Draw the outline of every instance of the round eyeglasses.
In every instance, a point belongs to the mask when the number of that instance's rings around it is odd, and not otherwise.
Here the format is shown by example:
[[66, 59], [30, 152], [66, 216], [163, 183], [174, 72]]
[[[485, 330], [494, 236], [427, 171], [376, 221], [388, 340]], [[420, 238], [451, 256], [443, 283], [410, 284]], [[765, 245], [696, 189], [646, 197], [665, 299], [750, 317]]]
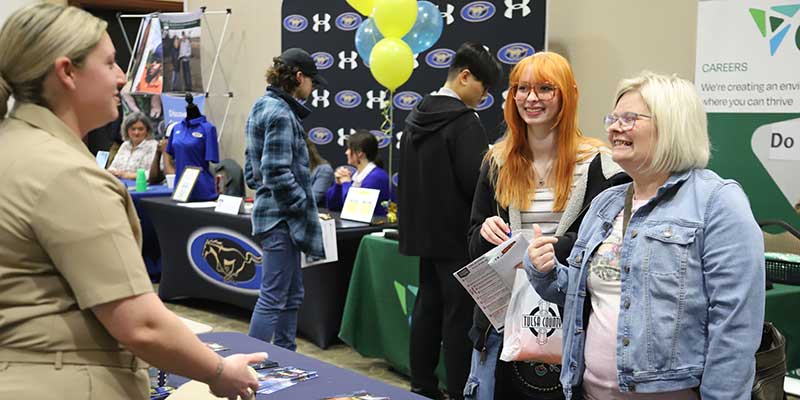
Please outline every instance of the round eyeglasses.
[[520, 100], [526, 100], [531, 92], [536, 93], [536, 98], [540, 101], [548, 101], [554, 98], [558, 88], [552, 84], [548, 83], [539, 83], [533, 84], [521, 83], [514, 86], [515, 92], [515, 99]]
[[623, 131], [628, 131], [634, 128], [636, 120], [645, 118], [649, 119], [653, 118], [648, 115], [631, 112], [624, 112], [618, 115], [611, 113], [604, 116], [604, 125], [606, 130], [609, 130], [618, 120], [620, 124], [620, 129]]

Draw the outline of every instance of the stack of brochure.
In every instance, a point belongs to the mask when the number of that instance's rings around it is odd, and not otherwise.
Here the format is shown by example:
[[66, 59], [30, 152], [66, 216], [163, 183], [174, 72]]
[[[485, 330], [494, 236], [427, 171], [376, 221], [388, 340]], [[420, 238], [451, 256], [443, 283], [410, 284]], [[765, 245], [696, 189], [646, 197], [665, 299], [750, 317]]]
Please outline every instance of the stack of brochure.
[[365, 391], [359, 391], [349, 394], [344, 394], [331, 397], [326, 397], [320, 400], [390, 400], [390, 398], [381, 396], [375, 396]]
[[510, 301], [516, 275], [516, 268], [521, 266], [524, 257], [529, 243], [524, 234], [521, 232], [514, 235], [506, 241], [477, 258], [466, 266], [456, 271], [453, 275], [470, 294], [496, 330], [502, 332], [504, 328], [506, 312]]
[[315, 378], [318, 376], [317, 372], [305, 370], [298, 368], [288, 366], [268, 369], [258, 372], [259, 378], [259, 385], [258, 394], [270, 394], [282, 389], [295, 385], [299, 382]]

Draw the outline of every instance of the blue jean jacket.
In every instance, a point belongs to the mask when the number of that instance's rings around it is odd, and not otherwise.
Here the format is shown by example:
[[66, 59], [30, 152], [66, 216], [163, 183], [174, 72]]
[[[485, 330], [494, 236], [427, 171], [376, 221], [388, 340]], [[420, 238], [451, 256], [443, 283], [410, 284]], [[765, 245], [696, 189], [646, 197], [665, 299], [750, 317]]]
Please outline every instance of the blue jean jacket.
[[[624, 238], [620, 255], [621, 291], [617, 338], [617, 373], [620, 390], [632, 392], [665, 392], [697, 387], [703, 399], [750, 399], [755, 369], [755, 353], [760, 343], [764, 315], [765, 285], [763, 237], [750, 209], [747, 198], [737, 182], [723, 179], [710, 170], [696, 169], [671, 175], [654, 197], [633, 213]], [[609, 188], [595, 198], [582, 223], [567, 266], [561, 265], [546, 273], [537, 272], [527, 257], [523, 262], [532, 284], [544, 299], [564, 305], [563, 334], [563, 365], [561, 379], [567, 400], [580, 391], [584, 368], [584, 346], [590, 306], [586, 284], [589, 260], [599, 246], [611, 233], [614, 218], [622, 211], [628, 184]]]

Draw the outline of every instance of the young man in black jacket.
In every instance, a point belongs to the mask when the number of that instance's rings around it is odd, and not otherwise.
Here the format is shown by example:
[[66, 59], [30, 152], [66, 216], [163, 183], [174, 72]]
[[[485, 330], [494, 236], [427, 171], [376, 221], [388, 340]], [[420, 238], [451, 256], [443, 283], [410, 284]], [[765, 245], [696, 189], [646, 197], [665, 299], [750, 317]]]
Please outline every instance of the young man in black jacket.
[[420, 257], [419, 288], [412, 316], [410, 346], [411, 390], [431, 398], [442, 398], [434, 372], [443, 346], [448, 393], [451, 399], [461, 399], [465, 383], [469, 373], [472, 344], [467, 335], [471, 325], [474, 301], [451, 274], [469, 262], [466, 236], [470, 225], [471, 205], [483, 155], [488, 149], [488, 138], [475, 109], [490, 87], [498, 83], [502, 72], [500, 64], [482, 45], [466, 42], [458, 49], [448, 72], [447, 82], [436, 93], [426, 96], [408, 116], [401, 142], [400, 154], [398, 218], [400, 231], [400, 250], [402, 254]]

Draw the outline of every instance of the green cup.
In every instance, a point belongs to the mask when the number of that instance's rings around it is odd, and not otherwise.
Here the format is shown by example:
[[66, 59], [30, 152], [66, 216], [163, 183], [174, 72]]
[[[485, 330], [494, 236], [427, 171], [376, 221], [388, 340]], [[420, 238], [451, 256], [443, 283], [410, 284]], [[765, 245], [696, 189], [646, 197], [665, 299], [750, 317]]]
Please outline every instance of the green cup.
[[147, 180], [145, 170], [146, 169], [140, 168], [137, 170], [136, 183], [136, 192], [146, 192], [147, 190]]

